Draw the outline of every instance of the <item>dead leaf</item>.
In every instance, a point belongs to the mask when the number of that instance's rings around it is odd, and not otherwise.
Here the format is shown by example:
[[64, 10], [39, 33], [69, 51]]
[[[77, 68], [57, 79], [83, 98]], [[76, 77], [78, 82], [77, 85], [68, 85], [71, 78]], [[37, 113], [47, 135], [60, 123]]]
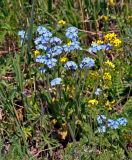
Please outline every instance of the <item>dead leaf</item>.
[[23, 121], [24, 116], [23, 113], [23, 108], [20, 108], [16, 110], [16, 116], [19, 121]]
[[3, 118], [3, 110], [4, 109], [0, 108], [0, 122]]

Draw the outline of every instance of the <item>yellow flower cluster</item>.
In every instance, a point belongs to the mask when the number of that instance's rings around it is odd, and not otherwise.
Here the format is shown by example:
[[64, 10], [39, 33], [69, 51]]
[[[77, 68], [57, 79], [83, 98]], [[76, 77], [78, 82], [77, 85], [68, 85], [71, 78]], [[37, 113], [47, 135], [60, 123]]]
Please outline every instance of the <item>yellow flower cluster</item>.
[[99, 75], [97, 71], [90, 71], [88, 78], [89, 79], [98, 80], [96, 79], [100, 76]]
[[112, 68], [113, 70], [115, 67], [115, 65], [109, 60], [108, 59], [105, 63], [105, 65], [106, 65]]
[[63, 20], [59, 20], [58, 23], [58, 24], [63, 26], [64, 25], [67, 23]]
[[105, 80], [111, 81], [111, 77], [112, 78], [110, 73], [109, 72], [105, 72], [103, 78]]
[[98, 104], [98, 100], [94, 99], [90, 100], [89, 99], [88, 104], [89, 104], [93, 106], [97, 106]]
[[104, 36], [104, 40], [105, 42], [110, 41], [110, 42], [114, 40], [115, 38], [116, 40], [116, 34], [114, 33], [109, 33]]
[[119, 39], [118, 39], [116, 34], [114, 33], [109, 33], [105, 35], [104, 38], [104, 42], [109, 43], [114, 46], [117, 47], [123, 42]]

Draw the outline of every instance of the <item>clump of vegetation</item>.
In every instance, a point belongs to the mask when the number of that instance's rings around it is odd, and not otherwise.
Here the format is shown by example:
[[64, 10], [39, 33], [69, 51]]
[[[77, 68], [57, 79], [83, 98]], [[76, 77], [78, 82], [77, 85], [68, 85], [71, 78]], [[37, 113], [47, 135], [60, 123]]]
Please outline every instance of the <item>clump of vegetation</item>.
[[[106, 160], [115, 159], [128, 160], [132, 158], [132, 150], [131, 131], [132, 127], [131, 110], [132, 103], [131, 92], [131, 82], [132, 78], [131, 71], [131, 22], [129, 2], [103, 1], [74, 1], [70, 0], [60, 1], [55, 1], [47, 0], [47, 2], [39, 1], [26, 1], [22, 0], [17, 2], [2, 1], [2, 21], [7, 23], [1, 24], [2, 32], [0, 39], [2, 46], [0, 61], [1, 68], [0, 87], [0, 141], [1, 159], [13, 160], [14, 159], [61, 159]], [[14, 4], [16, 4], [21, 14], [14, 14]]]

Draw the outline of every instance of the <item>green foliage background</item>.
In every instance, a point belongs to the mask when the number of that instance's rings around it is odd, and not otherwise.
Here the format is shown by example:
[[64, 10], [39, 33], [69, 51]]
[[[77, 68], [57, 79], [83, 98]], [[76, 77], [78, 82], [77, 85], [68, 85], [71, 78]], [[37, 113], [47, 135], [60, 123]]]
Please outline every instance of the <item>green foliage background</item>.
[[[24, 130], [26, 128], [27, 137], [35, 133], [35, 124], [39, 121], [42, 128], [41, 129], [40, 137], [34, 137], [34, 139], [41, 140], [40, 149], [41, 151], [43, 148], [43, 142], [47, 148], [48, 153], [44, 156], [47, 160], [49, 155], [54, 159], [53, 153], [55, 148], [61, 145], [54, 137], [49, 137], [50, 131], [53, 128], [48, 126], [51, 119], [51, 114], [40, 115], [40, 105], [35, 100], [37, 92], [33, 90], [32, 84], [35, 84], [34, 74], [37, 73], [32, 68], [30, 53], [32, 52], [32, 35], [39, 24], [42, 24], [53, 31], [59, 20], [64, 19], [67, 24], [71, 24], [80, 29], [80, 34], [81, 40], [85, 45], [90, 46], [91, 41], [99, 38], [100, 32], [103, 34], [106, 32], [111, 31], [117, 32], [123, 40], [123, 52], [117, 56], [116, 65], [119, 72], [115, 78], [114, 84], [110, 91], [109, 91], [112, 99], [118, 99], [123, 110], [123, 114], [128, 116], [129, 126], [124, 133], [129, 135], [128, 140], [130, 143], [132, 134], [131, 132], [132, 126], [132, 99], [131, 95], [132, 83], [132, 66], [131, 68], [132, 60], [132, 50], [131, 52], [132, 44], [132, 27], [131, 29], [132, 21], [132, 10], [131, 6], [132, 4], [131, 0], [117, 0], [114, 6], [110, 6], [106, 0], [0, 0], [0, 50], [2, 54], [0, 58], [0, 108], [4, 108], [6, 115], [4, 122], [0, 123], [0, 148], [3, 149], [5, 136], [11, 139], [11, 148], [8, 154], [0, 154], [0, 160], [35, 159], [29, 152], [28, 147], [28, 142], [25, 137]], [[64, 151], [61, 151], [64, 158], [69, 160], [73, 159], [78, 160], [78, 159], [87, 160], [93, 159], [94, 160], [110, 160], [115, 159], [128, 160], [132, 158], [132, 151], [125, 148], [127, 142], [121, 137], [121, 133], [117, 134], [111, 133], [112, 139], [100, 136], [99, 138], [93, 133], [90, 125], [83, 121], [83, 135], [78, 143], [70, 142]], [[26, 30], [30, 38], [26, 47], [21, 49], [21, 54], [18, 54], [17, 49], [9, 50], [9, 47], [19, 48], [17, 33], [22, 29]], [[19, 104], [25, 106], [27, 122], [22, 123], [18, 121], [15, 113], [16, 107], [15, 101], [21, 99], [22, 99], [24, 104]], [[30, 98], [23, 99], [22, 93], [23, 93], [25, 84], [28, 84], [31, 88], [32, 94]], [[39, 96], [50, 104], [51, 100], [46, 92], [42, 91]], [[98, 156], [96, 153], [96, 146], [98, 145], [103, 148], [104, 152]], [[13, 74], [13, 81], [9, 82], [3, 79], [3, 76]], [[109, 21], [104, 21], [103, 16], [109, 17]], [[74, 124], [71, 124], [73, 131], [77, 129]], [[8, 51], [8, 54], [3, 55], [3, 51]], [[54, 111], [54, 115], [59, 114]], [[64, 120], [61, 118], [60, 123]], [[11, 42], [8, 44], [9, 38]]]

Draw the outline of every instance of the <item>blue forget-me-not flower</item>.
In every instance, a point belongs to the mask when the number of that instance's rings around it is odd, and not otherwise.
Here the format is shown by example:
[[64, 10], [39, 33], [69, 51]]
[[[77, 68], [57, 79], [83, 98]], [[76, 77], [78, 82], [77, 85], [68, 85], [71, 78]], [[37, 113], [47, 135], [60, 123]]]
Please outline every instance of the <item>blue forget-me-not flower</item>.
[[18, 35], [22, 38], [20, 39], [24, 39], [25, 35], [25, 31], [23, 30], [22, 30], [18, 32]]
[[127, 119], [122, 117], [120, 118], [118, 118], [117, 121], [119, 124], [120, 125], [121, 125], [125, 126], [127, 123]]
[[22, 30], [18, 32], [18, 34], [21, 38], [21, 46], [23, 43], [24, 39], [27, 40], [28, 38], [28, 36], [27, 36], [25, 31], [23, 30]]
[[95, 64], [95, 63], [94, 59], [87, 57], [85, 57], [82, 61], [80, 65], [80, 68], [90, 68], [94, 66]]
[[52, 56], [52, 57], [60, 55], [63, 51], [63, 48], [59, 46], [56, 46], [52, 48], [49, 52], [49, 54], [53, 55]]
[[56, 78], [51, 81], [51, 86], [55, 86], [60, 84], [62, 80], [61, 78]]
[[59, 38], [57, 37], [53, 37], [50, 39], [50, 43], [54, 45], [60, 45], [62, 42], [63, 41]]
[[99, 94], [103, 91], [99, 88], [97, 88], [95, 92], [95, 94], [96, 96], [101, 95]]
[[49, 30], [42, 26], [38, 26], [37, 31], [40, 35], [42, 35], [46, 37], [51, 37], [52, 35], [52, 34]]
[[73, 61], [69, 61], [63, 66], [68, 70], [76, 70], [78, 68], [77, 64]]
[[117, 129], [119, 126], [119, 124], [116, 120], [108, 119], [107, 124], [109, 125], [107, 126], [113, 129]]
[[101, 124], [106, 121], [106, 116], [104, 115], [99, 115], [98, 114], [97, 119], [98, 124]]

